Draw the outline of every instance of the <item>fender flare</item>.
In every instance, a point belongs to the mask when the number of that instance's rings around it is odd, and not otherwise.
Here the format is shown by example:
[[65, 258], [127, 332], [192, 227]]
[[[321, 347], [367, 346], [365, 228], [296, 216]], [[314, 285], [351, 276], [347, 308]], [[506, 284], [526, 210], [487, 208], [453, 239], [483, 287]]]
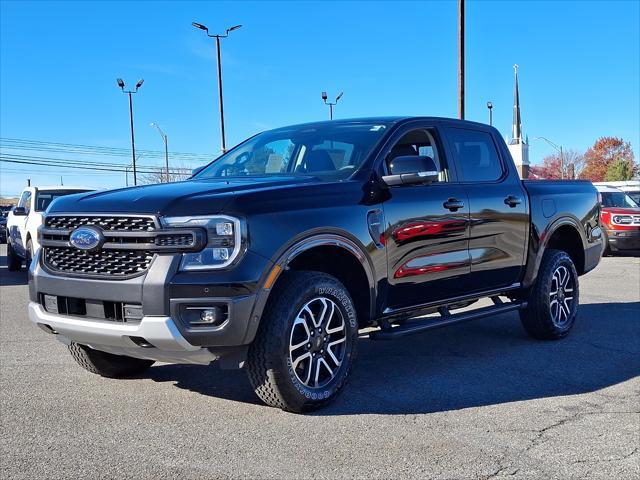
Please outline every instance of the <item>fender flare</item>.
[[[370, 259], [365, 250], [349, 233], [339, 230], [326, 231], [322, 230], [321, 232], [315, 231], [306, 232], [297, 236], [276, 252], [272, 265], [263, 275], [252, 312], [248, 330], [245, 339], [245, 343], [250, 343], [256, 334], [263, 312], [272, 291], [271, 286], [275, 285], [282, 274], [293, 260], [301, 254], [311, 249], [323, 246], [333, 246], [341, 248], [347, 251], [357, 259], [364, 269], [369, 286], [369, 293], [370, 317], [374, 319], [377, 293], [377, 288], [374, 273], [374, 269]], [[270, 280], [271, 288], [265, 288], [266, 280]], [[269, 278], [274, 271], [274, 278]]]
[[537, 250], [530, 250], [530, 254], [535, 255], [529, 260], [523, 282], [523, 287], [527, 288], [533, 284], [537, 276], [542, 259], [548, 247], [548, 243], [559, 228], [566, 226], [570, 226], [574, 228], [582, 242], [582, 250], [585, 251], [587, 242], [579, 220], [571, 216], [564, 215], [551, 222], [543, 232], [539, 241]]

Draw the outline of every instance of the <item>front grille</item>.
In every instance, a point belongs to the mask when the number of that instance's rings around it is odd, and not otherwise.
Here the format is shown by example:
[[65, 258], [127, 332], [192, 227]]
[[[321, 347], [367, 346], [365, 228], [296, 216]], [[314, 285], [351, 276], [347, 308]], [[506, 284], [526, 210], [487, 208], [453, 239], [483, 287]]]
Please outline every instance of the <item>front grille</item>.
[[[145, 273], [157, 253], [174, 253], [198, 251], [206, 244], [206, 230], [199, 228], [171, 228], [163, 229], [153, 216], [117, 215], [98, 214], [94, 215], [56, 215], [46, 216], [40, 232], [43, 249], [43, 265], [53, 273], [69, 274], [79, 276], [98, 276], [107, 279], [121, 279]], [[102, 232], [103, 240], [97, 250], [86, 251], [76, 248], [70, 241], [73, 230], [83, 226], [94, 226]]]
[[87, 252], [71, 247], [45, 247], [44, 252], [44, 262], [49, 268], [61, 272], [91, 275], [101, 275], [119, 277], [125, 277], [141, 273], [146, 271], [154, 257], [153, 252], [133, 250], [101, 250], [94, 252]]
[[150, 217], [118, 216], [110, 216], [106, 215], [102, 216], [57, 216], [47, 216], [45, 223], [45, 227], [55, 229], [63, 229], [70, 230], [82, 226], [96, 226], [106, 231], [152, 231], [156, 229], [156, 225], [154, 219]]

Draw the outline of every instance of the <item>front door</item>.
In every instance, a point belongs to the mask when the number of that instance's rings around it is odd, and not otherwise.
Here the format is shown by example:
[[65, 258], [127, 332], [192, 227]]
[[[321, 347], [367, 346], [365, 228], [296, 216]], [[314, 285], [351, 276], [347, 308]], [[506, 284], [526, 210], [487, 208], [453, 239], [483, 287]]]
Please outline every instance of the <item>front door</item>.
[[414, 306], [460, 295], [466, 292], [468, 278], [470, 271], [468, 249], [469, 221], [469, 205], [464, 188], [456, 183], [455, 172], [449, 168], [437, 131], [428, 125], [413, 125], [398, 133], [395, 140], [382, 153], [385, 160], [384, 171], [388, 174], [388, 165], [396, 156], [425, 155], [433, 159], [440, 173], [438, 181], [430, 184], [394, 186], [389, 189], [390, 198], [383, 204], [385, 223], [385, 240], [388, 268], [388, 284], [387, 305], [392, 309]]

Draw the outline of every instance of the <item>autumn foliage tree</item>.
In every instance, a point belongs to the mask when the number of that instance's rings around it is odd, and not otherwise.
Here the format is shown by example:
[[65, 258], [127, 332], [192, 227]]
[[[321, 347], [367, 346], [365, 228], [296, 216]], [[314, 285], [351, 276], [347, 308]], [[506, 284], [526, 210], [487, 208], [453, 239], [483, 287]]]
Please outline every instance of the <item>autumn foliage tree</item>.
[[629, 142], [624, 142], [621, 138], [613, 137], [600, 137], [585, 153], [585, 167], [581, 173], [579, 178], [595, 181], [603, 181], [609, 169], [614, 162], [622, 162], [628, 164], [622, 170], [630, 170], [635, 173], [638, 171], [638, 167], [634, 162], [634, 155]]
[[564, 150], [561, 158], [560, 153], [555, 153], [544, 158], [542, 165], [531, 166], [529, 172], [529, 179], [549, 179], [553, 180], [560, 179], [573, 179], [578, 178], [584, 166], [584, 155], [574, 150]]

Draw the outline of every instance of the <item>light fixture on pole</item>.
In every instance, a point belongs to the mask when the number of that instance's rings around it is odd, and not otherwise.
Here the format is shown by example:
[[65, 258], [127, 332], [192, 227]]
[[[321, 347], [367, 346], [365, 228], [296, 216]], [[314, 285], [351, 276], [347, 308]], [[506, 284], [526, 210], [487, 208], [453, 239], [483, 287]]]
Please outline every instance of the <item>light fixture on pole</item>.
[[242, 25], [236, 25], [226, 29], [225, 35], [215, 34], [210, 34], [208, 28], [203, 24], [192, 22], [194, 27], [204, 31], [208, 37], [216, 39], [217, 62], [218, 80], [219, 106], [220, 114], [221, 136], [221, 147], [222, 153], [226, 152], [225, 132], [224, 117], [223, 96], [221, 63], [220, 42], [220, 38], [227, 38], [230, 32], [238, 29], [242, 27]]
[[166, 176], [166, 180], [167, 184], [170, 181], [169, 170], [168, 144], [168, 137], [160, 127], [157, 123], [153, 122], [149, 125], [152, 127], [155, 127], [161, 136], [163, 140], [165, 149], [165, 158]]
[[118, 87], [122, 90], [123, 93], [128, 94], [129, 100], [130, 125], [131, 135], [132, 154], [133, 166], [133, 175], [134, 185], [137, 185], [137, 178], [136, 159], [135, 150], [134, 127], [133, 113], [132, 98], [132, 94], [137, 93], [137, 92], [144, 82], [144, 79], [140, 79], [135, 86], [134, 90], [125, 91], [125, 82], [121, 78], [117, 78], [117, 83]]
[[556, 144], [545, 137], [539, 136], [540, 137], [535, 137], [534, 140], [542, 140], [549, 144], [551, 146], [557, 151], [559, 152], [560, 158], [560, 173], [561, 179], [564, 179], [564, 162], [563, 147]]
[[323, 91], [321, 95], [322, 99], [323, 100], [325, 104], [329, 106], [330, 116], [330, 120], [334, 119], [333, 118], [333, 107], [336, 105], [343, 95], [342, 91], [336, 98], [334, 102], [328, 102], [328, 97], [327, 92]]
[[487, 103], [487, 107], [489, 111], [489, 125], [492, 126], [492, 113], [493, 105], [491, 101], [488, 101]]

